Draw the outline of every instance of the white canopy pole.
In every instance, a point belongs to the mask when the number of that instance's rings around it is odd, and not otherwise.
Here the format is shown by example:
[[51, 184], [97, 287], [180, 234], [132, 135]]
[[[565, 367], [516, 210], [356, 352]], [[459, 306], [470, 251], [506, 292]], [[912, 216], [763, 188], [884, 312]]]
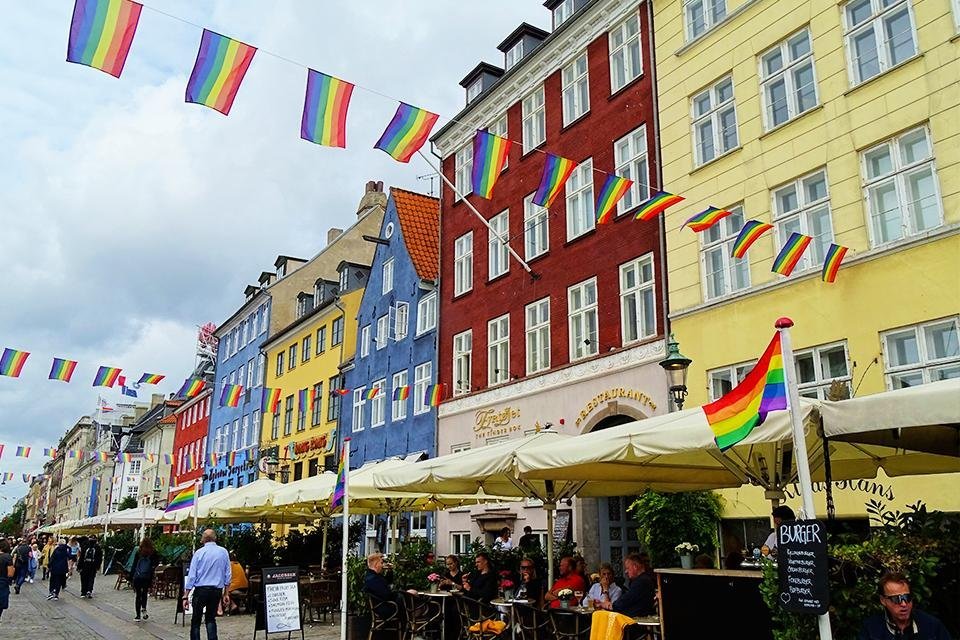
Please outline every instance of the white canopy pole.
[[349, 463], [350, 437], [345, 437], [343, 443], [342, 457], [341, 464], [345, 466], [344, 481], [344, 493], [342, 505], [343, 522], [342, 527], [342, 559], [341, 582], [341, 631], [340, 636], [341, 640], [347, 640], [347, 629], [346, 625], [348, 612], [348, 563], [349, 541]]

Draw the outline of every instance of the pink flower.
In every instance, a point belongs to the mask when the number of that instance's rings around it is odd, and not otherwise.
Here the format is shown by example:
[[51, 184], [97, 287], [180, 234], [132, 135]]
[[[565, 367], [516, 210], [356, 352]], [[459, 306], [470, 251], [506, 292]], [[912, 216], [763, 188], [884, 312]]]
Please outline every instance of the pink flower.
[[434, 572], [428, 575], [427, 578], [428, 581], [433, 583], [438, 582], [440, 581], [441, 577], [440, 575]]
[[515, 586], [513, 581], [508, 579], [505, 579], [501, 581], [501, 588], [506, 589], [511, 589]]

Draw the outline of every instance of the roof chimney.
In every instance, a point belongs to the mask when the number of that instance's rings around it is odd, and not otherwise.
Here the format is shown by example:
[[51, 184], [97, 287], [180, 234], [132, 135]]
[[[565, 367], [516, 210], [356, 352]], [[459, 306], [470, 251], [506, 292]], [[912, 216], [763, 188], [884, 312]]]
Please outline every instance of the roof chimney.
[[330, 228], [327, 233], [327, 243], [328, 247], [331, 244], [339, 237], [343, 234], [343, 229], [337, 228]]
[[357, 213], [358, 217], [362, 217], [374, 209], [378, 207], [385, 210], [387, 202], [387, 197], [383, 190], [383, 181], [370, 181], [365, 184], [365, 192], [358, 206]]

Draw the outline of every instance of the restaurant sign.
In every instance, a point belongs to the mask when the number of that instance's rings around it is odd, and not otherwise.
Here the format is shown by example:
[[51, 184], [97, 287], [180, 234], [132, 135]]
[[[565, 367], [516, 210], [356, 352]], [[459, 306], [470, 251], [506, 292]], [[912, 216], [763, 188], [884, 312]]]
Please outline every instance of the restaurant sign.
[[295, 455], [301, 455], [318, 450], [326, 450], [328, 442], [328, 434], [324, 434], [322, 435], [305, 440], [299, 441], [294, 444], [293, 451]]
[[475, 417], [474, 432], [477, 437], [483, 437], [487, 438], [508, 435], [522, 430], [522, 426], [518, 424], [511, 424], [514, 420], [518, 420], [521, 414], [520, 409], [512, 407], [506, 407], [502, 409], [483, 409], [476, 412]]
[[779, 598], [783, 608], [794, 612], [814, 614], [826, 614], [829, 603], [829, 594], [826, 527], [820, 520], [796, 520], [781, 524], [777, 531], [777, 558], [779, 578]]
[[580, 412], [576, 421], [577, 428], [594, 410], [610, 401], [620, 399], [630, 399], [635, 401], [650, 408], [651, 411], [656, 411], [657, 406], [655, 402], [646, 394], [637, 390], [620, 387], [609, 389], [598, 394], [589, 401]]

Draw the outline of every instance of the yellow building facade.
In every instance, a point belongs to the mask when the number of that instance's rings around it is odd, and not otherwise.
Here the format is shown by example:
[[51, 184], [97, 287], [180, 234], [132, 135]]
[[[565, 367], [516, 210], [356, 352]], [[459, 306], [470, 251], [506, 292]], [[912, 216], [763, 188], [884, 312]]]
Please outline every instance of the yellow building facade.
[[[671, 329], [690, 359], [687, 406], [697, 406], [722, 395], [743, 376], [771, 339], [776, 318], [787, 315], [796, 322], [792, 334], [802, 395], [823, 397], [834, 380], [858, 396], [959, 375], [960, 247], [960, 5], [950, 0], [810, 0], [712, 0], [703, 3], [653, 0], [663, 189], [687, 199], [665, 213]], [[884, 497], [896, 508], [922, 497], [932, 508], [960, 510], [960, 497], [941, 488], [960, 485], [958, 475], [888, 479], [881, 475], [872, 482], [836, 488], [838, 515], [863, 517], [865, 500]], [[747, 487], [724, 492], [729, 518], [762, 519], [770, 512], [761, 490]], [[771, 272], [775, 256], [792, 231], [813, 237], [805, 255], [789, 278]], [[775, 225], [740, 260], [731, 256], [734, 240], [747, 219]], [[829, 243], [850, 247], [835, 283], [822, 283], [820, 269]], [[702, 233], [693, 233], [683, 222], [710, 205], [733, 213]], [[797, 507], [800, 500], [787, 494], [787, 503]]]

